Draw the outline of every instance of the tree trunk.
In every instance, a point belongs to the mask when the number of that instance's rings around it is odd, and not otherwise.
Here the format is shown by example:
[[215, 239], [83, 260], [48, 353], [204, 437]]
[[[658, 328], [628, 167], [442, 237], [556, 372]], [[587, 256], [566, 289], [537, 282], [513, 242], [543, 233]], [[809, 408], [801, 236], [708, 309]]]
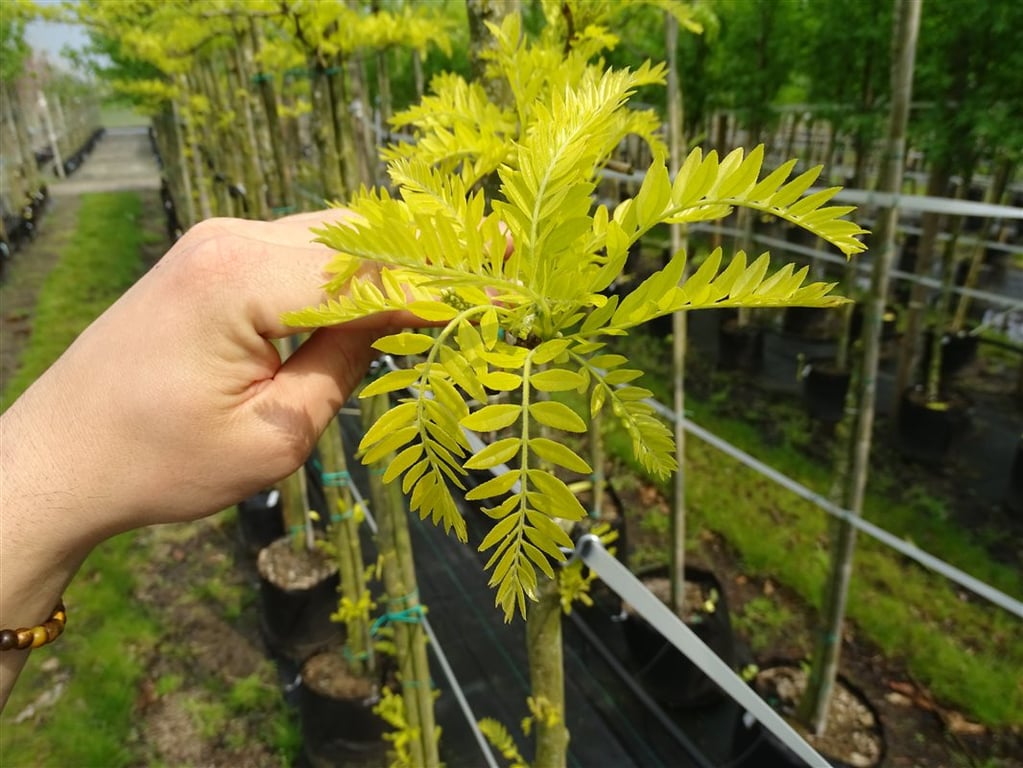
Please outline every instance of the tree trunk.
[[371, 118], [372, 110], [369, 100], [369, 90], [366, 84], [365, 66], [361, 56], [356, 55], [349, 61], [352, 100], [360, 107], [351, 114], [353, 130], [359, 163], [359, 176], [369, 187], [375, 184], [378, 164], [376, 147], [377, 143], [373, 135]]
[[[270, 76], [266, 73], [258, 73], [256, 77], [265, 114], [277, 180], [277, 197], [274, 208], [281, 212], [287, 212], [295, 207], [295, 199], [291, 167], [287, 158], [286, 143], [277, 108], [277, 99]], [[258, 55], [260, 48], [260, 37], [255, 18], [250, 18], [250, 36], [254, 55]]]
[[[881, 331], [891, 265], [894, 259], [898, 208], [895, 203], [879, 218], [879, 250], [874, 262], [871, 279], [871, 295], [863, 330], [864, 347], [860, 374], [855, 382], [856, 398], [855, 430], [849, 443], [851, 471], [843, 494], [843, 506], [858, 517], [862, 512], [869, 462], [876, 395], [876, 381], [880, 355]], [[822, 610], [822, 623], [813, 656], [810, 677], [799, 712], [801, 718], [820, 735], [826, 729], [829, 704], [837, 673], [841, 648], [841, 636], [857, 531], [846, 521], [838, 521], [833, 543], [831, 569]], [[896, 0], [892, 45], [893, 59], [891, 77], [893, 99], [879, 190], [896, 195], [902, 186], [908, 117], [911, 100], [913, 71], [922, 0]]]
[[[171, 121], [174, 133], [174, 142], [176, 150], [176, 173], [182, 194], [180, 199], [184, 200], [186, 221], [181, 222], [185, 230], [198, 222], [191, 174], [187, 159], [187, 144], [182, 129], [182, 119], [176, 98], [171, 103]], [[176, 207], [179, 201], [175, 200]]]
[[351, 120], [348, 107], [347, 90], [345, 86], [346, 70], [339, 56], [328, 74], [328, 82], [335, 141], [341, 179], [344, 191], [356, 189], [365, 181], [359, 174], [359, 168], [356, 159]]
[[[304, 466], [300, 466], [296, 471], [281, 481], [280, 486], [282, 506], [282, 514], [287, 532], [296, 550], [306, 549], [311, 551], [315, 545], [315, 537], [309, 510], [307, 479]], [[299, 348], [301, 341], [300, 336], [293, 336], [275, 342], [281, 357], [284, 361]]]
[[[370, 469], [369, 480], [373, 507], [378, 526], [377, 540], [387, 597], [387, 620], [393, 627], [406, 721], [411, 733], [410, 743], [411, 765], [424, 768], [436, 768], [440, 765], [426, 645], [427, 638], [421, 622], [422, 608], [420, 603], [411, 545], [405, 501], [398, 481], [384, 485], [380, 474]], [[364, 426], [368, 430], [390, 407], [388, 394], [382, 394], [362, 401]], [[392, 458], [393, 454], [379, 462], [381, 467], [386, 466]]]
[[198, 65], [197, 79], [209, 102], [210, 112], [204, 133], [209, 143], [207, 150], [211, 161], [215, 158], [219, 165], [212, 167], [213, 187], [218, 207], [217, 214], [224, 216], [239, 216], [229, 191], [229, 187], [233, 180], [237, 178], [233, 141], [229, 127], [225, 126], [218, 118], [227, 108], [221, 96], [217, 75], [211, 62], [207, 61]]
[[561, 604], [558, 581], [541, 577], [538, 587], [538, 601], [528, 601], [526, 628], [536, 743], [534, 766], [538, 768], [566, 768], [569, 734], [565, 722], [564, 675]]
[[[984, 202], [991, 204], [997, 203], [1001, 198], [1011, 177], [1012, 160], [1006, 155], [998, 161], [993, 177], [985, 193]], [[984, 257], [987, 235], [986, 228], [982, 228], [972, 251], [968, 271], [962, 287], [967, 290], [975, 287], [979, 276]], [[950, 329], [953, 333], [962, 330], [965, 324], [970, 301], [970, 297], [966, 293], [960, 294]]]
[[39, 176], [34, 151], [24, 119], [26, 112], [23, 107], [20, 90], [16, 82], [6, 82], [3, 86], [6, 97], [7, 109], [7, 116], [12, 125], [21, 159], [22, 174], [27, 187], [27, 191], [33, 191], [39, 188]]
[[[330, 517], [330, 527], [340, 579], [340, 594], [354, 605], [358, 605], [366, 592], [365, 580], [363, 574], [365, 567], [359, 534], [359, 521], [356, 516], [355, 503], [351, 490], [340, 424], [336, 418], [330, 422], [318, 441], [318, 449], [322, 472], [322, 481], [327, 511]], [[368, 616], [345, 621], [346, 635], [346, 658], [350, 671], [356, 676], [368, 676], [375, 668]]]
[[[687, 336], [687, 317], [684, 311], [674, 312], [673, 322], [674, 430], [677, 470], [674, 477], [670, 543], [670, 606], [677, 616], [683, 616], [685, 595], [686, 527], [685, 483], [685, 367]], [[667, 83], [669, 148], [670, 169], [675, 173], [681, 165], [683, 150], [683, 97], [677, 59], [678, 37], [678, 20], [669, 12], [665, 12], [665, 40], [668, 57], [668, 79]], [[672, 255], [687, 246], [681, 224], [672, 224], [669, 229]]]
[[44, 93], [40, 90], [38, 101], [38, 105], [46, 132], [48, 140], [53, 150], [55, 166], [58, 178], [62, 179], [67, 178], [63, 166], [63, 156], [60, 149], [58, 138], [55, 132], [51, 113], [48, 102]]
[[[914, 282], [911, 288], [899, 358], [892, 404], [893, 422], [897, 421], [897, 413], [903, 392], [908, 388], [917, 363], [927, 298], [931, 289], [920, 282]], [[932, 269], [935, 249], [942, 218], [940, 214], [928, 212], [922, 216], [922, 233], [920, 238], [914, 274], [919, 277], [928, 277]], [[948, 164], [938, 163], [930, 170], [926, 194], [933, 196], [944, 195], [951, 174]]]
[[243, 52], [245, 40], [240, 33], [236, 39], [228, 69], [231, 79], [230, 89], [233, 94], [232, 103], [236, 114], [240, 114], [242, 118], [242, 127], [238, 132], [244, 136], [244, 141], [240, 146], [244, 148], [242, 159], [244, 170], [246, 196], [249, 204], [249, 217], [264, 220], [269, 219], [269, 211], [264, 191], [268, 174], [263, 161], [263, 155], [252, 107], [252, 99], [248, 87], [251, 74], [247, 68]]
[[417, 103], [421, 101], [425, 92], [424, 72], [423, 70], [422, 55], [418, 49], [411, 50], [411, 59], [414, 82], [415, 91], [417, 99]]
[[486, 26], [487, 22], [500, 25], [505, 17], [521, 10], [520, 0], [466, 0], [466, 6], [469, 29], [469, 54], [471, 77], [475, 81], [483, 83], [492, 101], [497, 104], [506, 104], [511, 99], [506, 84], [483, 80], [486, 66], [484, 54], [494, 47], [494, 40]]
[[326, 68], [317, 58], [313, 57], [309, 59], [310, 79], [310, 94], [312, 106], [311, 124], [319, 161], [318, 166], [321, 189], [320, 193], [323, 198], [331, 200], [342, 199], [344, 193], [334, 128], [334, 117]]

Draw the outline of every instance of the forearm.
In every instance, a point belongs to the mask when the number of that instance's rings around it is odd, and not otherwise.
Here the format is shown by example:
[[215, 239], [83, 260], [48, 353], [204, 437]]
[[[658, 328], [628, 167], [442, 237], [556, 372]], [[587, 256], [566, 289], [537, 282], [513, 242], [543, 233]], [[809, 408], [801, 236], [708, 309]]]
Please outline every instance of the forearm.
[[[103, 536], [97, 494], [81, 486], [79, 479], [87, 470], [75, 444], [77, 437], [66, 422], [59, 402], [54, 402], [45, 382], [40, 382], [0, 417], [0, 591], [0, 630], [41, 625], [48, 617], [90, 549]], [[0, 651], [0, 709], [4, 705], [30, 651]]]

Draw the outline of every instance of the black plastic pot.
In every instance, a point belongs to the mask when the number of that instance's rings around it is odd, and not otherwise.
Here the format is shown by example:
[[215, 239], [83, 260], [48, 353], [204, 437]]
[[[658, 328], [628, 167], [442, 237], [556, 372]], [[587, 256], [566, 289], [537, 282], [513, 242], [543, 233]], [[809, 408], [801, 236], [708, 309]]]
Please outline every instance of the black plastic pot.
[[968, 431], [970, 423], [969, 402], [962, 396], [946, 395], [936, 402], [928, 402], [922, 387], [917, 386], [905, 391], [901, 400], [897, 427], [900, 451], [905, 458], [929, 465], [939, 465], [944, 462], [951, 446]]
[[[747, 712], [742, 711], [736, 721], [734, 741], [734, 755], [730, 765], [736, 768], [806, 768], [806, 763], [794, 753]], [[862, 691], [850, 683], [846, 677], [839, 675], [839, 683], [873, 714], [874, 726], [870, 729], [880, 745], [880, 754], [869, 766], [883, 764], [886, 751], [885, 736], [879, 713]], [[854, 764], [823, 754], [832, 768], [855, 768]], [[777, 711], [784, 715], [788, 714], [786, 706], [761, 692], [767, 702]]]
[[[943, 377], [953, 376], [961, 372], [976, 359], [978, 350], [979, 338], [966, 331], [960, 331], [955, 333], [945, 332], [941, 340], [941, 359], [940, 370]], [[924, 335], [924, 344], [922, 356], [921, 368], [925, 376], [930, 367], [931, 352], [933, 339], [933, 330], [928, 330]]]
[[804, 397], [808, 413], [811, 418], [828, 423], [839, 423], [844, 416], [846, 399], [851, 379], [850, 371], [836, 369], [833, 363], [822, 361], [809, 363], [804, 369], [802, 378]]
[[835, 309], [816, 307], [797, 307], [785, 308], [782, 320], [782, 329], [783, 333], [803, 339], [816, 340], [822, 340], [834, 338], [837, 327], [836, 313]]
[[764, 360], [764, 333], [761, 327], [753, 325], [739, 325], [737, 318], [727, 318], [720, 323], [718, 331], [718, 355], [717, 366], [720, 370], [756, 373], [762, 369]]
[[308, 587], [298, 588], [276, 584], [260, 572], [260, 592], [262, 608], [261, 627], [265, 642], [272, 653], [289, 660], [301, 662], [316, 652], [329, 646], [343, 636], [343, 626], [330, 620], [331, 614], [337, 609], [339, 577], [337, 570]]
[[[898, 327], [899, 311], [897, 307], [892, 305], [886, 305], [882, 319], [881, 338], [882, 343], [894, 340], [898, 335]], [[863, 304], [857, 303], [853, 308], [849, 334], [850, 342], [854, 342], [860, 338], [864, 323], [866, 310]]]
[[387, 742], [383, 738], [386, 723], [371, 710], [380, 699], [376, 693], [366, 697], [340, 697], [318, 690], [303, 680], [298, 697], [303, 739], [303, 754], [313, 768], [388, 768]]
[[[629, 613], [622, 623], [625, 639], [631, 655], [636, 678], [656, 701], [664, 706], [675, 708], [690, 708], [706, 706], [727, 698], [718, 686], [646, 621], [637, 615]], [[687, 626], [724, 661], [732, 667], [735, 663], [735, 645], [726, 598], [719, 582], [711, 572], [686, 566], [686, 581], [701, 584], [706, 590], [714, 589], [718, 593], [715, 609], [712, 613], [698, 612], [699, 620], [687, 621]], [[640, 578], [667, 577], [667, 568], [663, 567], [640, 574]]]
[[270, 489], [258, 493], [238, 503], [238, 514], [239, 530], [243, 546], [250, 555], [255, 556], [262, 549], [285, 534], [279, 490]]
[[1023, 517], [1023, 435], [1021, 435], [1016, 447], [1013, 462], [1011, 466], [1008, 486], [1005, 499], [1008, 510], [1012, 515]]

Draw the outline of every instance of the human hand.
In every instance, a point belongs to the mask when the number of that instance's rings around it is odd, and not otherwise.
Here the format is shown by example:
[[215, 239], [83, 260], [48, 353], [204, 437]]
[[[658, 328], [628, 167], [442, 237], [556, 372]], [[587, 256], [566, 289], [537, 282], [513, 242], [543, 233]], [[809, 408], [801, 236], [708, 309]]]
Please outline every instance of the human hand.
[[[31, 452], [17, 487], [39, 499], [38, 514], [73, 514], [77, 524], [96, 540], [130, 527], [195, 518], [223, 508], [294, 471], [308, 455], [321, 431], [361, 379], [374, 353], [370, 345], [379, 335], [416, 322], [409, 316], [381, 316], [342, 327], [317, 330], [284, 364], [271, 341], [297, 332], [279, 322], [280, 313], [320, 302], [329, 249], [312, 241], [311, 227], [346, 217], [342, 209], [294, 216], [269, 223], [216, 218], [197, 225], [151, 270], [81, 335], [65, 354], [4, 416], [5, 466], [7, 446], [17, 433], [32, 438], [18, 448], [19, 457]], [[45, 468], [44, 476], [32, 479], [31, 466]]]
[[[213, 218], [194, 227], [156, 265], [99, 318], [69, 348], [0, 418], [0, 627], [27, 627], [43, 622], [90, 550], [100, 541], [119, 532], [149, 524], [188, 520], [215, 512], [293, 472], [306, 459], [321, 432], [363, 376], [374, 353], [370, 345], [379, 336], [420, 322], [406, 313], [375, 316], [340, 328], [320, 328], [284, 363], [271, 340], [299, 333], [279, 322], [281, 313], [320, 302], [330, 250], [312, 241], [311, 227], [345, 219], [347, 212], [339, 209], [290, 217], [272, 223]], [[0, 653], [0, 710], [27, 656], [27, 650]]]

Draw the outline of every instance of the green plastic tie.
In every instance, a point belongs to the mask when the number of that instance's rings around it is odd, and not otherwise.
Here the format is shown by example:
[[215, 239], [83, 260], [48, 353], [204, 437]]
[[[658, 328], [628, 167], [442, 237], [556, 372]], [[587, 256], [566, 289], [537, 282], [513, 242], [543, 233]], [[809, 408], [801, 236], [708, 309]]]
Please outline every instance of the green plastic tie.
[[334, 487], [344, 487], [348, 486], [351, 480], [350, 472], [343, 470], [335, 472], [320, 472], [323, 485]]
[[335, 523], [342, 522], [346, 520], [351, 519], [354, 515], [354, 508], [344, 513], [336, 513], [331, 515], [331, 522]]
[[416, 624], [421, 623], [425, 612], [422, 605], [418, 604], [399, 611], [388, 611], [375, 620], [371, 627], [370, 632], [371, 636], [376, 637], [382, 627], [391, 623], [395, 623]]
[[433, 691], [436, 687], [434, 681], [431, 679], [427, 684], [420, 680], [402, 680], [401, 685], [405, 688], [418, 688], [425, 687]]
[[397, 597], [387, 597], [387, 602], [392, 605], [396, 603], [408, 605], [410, 603], [414, 600], [418, 601], [418, 589], [415, 589], [405, 595]]
[[357, 654], [353, 654], [348, 645], [344, 645], [342, 651], [342, 653], [345, 659], [349, 661], [364, 661], [369, 659], [369, 655], [368, 652], [364, 651]]

